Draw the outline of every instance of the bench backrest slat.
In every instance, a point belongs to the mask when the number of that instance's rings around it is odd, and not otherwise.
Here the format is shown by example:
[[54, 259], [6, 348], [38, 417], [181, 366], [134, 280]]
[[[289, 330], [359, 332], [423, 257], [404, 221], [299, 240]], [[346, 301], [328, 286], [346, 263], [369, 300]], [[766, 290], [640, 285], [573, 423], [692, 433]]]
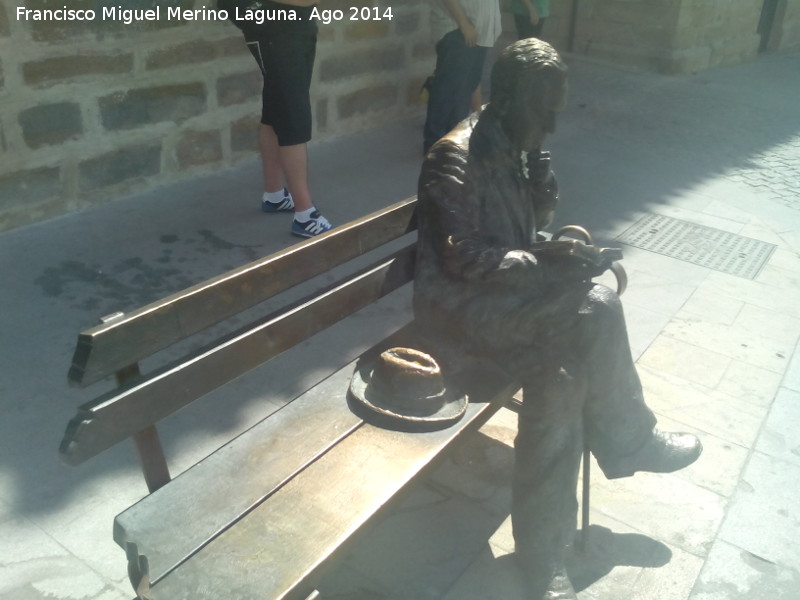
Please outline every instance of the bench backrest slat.
[[121, 391], [112, 392], [80, 407], [68, 427], [61, 445], [62, 456], [68, 464], [78, 464], [167, 416], [198, 398], [221, 386], [351, 314], [372, 303], [413, 279], [415, 245], [411, 244], [391, 258], [348, 278], [334, 288], [243, 333], [191, 359], [157, 373], [140, 383]]
[[71, 383], [84, 386], [108, 376], [152, 354], [272, 297], [298, 284], [401, 236], [414, 229], [413, 215], [416, 199], [412, 197], [333, 230], [327, 234], [307, 241], [248, 264], [85, 331], [80, 334], [68, 378]]

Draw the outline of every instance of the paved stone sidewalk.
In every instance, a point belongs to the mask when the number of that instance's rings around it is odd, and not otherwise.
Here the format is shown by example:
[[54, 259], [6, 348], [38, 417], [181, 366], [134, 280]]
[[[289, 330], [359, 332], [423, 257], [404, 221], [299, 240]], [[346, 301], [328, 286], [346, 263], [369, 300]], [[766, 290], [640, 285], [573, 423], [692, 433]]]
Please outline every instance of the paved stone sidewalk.
[[785, 142], [766, 151], [755, 155], [751, 159], [752, 165], [748, 168], [732, 171], [731, 178], [735, 181], [739, 181], [759, 189], [760, 192], [773, 198], [790, 208], [800, 210], [800, 201], [797, 194], [800, 189], [800, 169], [798, 169], [797, 159], [800, 154], [800, 136], [793, 136]]

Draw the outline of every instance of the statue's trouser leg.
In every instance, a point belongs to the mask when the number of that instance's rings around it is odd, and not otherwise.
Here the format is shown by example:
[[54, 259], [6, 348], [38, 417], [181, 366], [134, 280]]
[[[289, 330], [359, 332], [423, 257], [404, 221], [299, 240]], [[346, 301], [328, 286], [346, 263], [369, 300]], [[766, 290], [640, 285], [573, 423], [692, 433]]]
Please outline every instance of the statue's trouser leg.
[[567, 380], [566, 374], [562, 371], [550, 381], [524, 390], [524, 406], [519, 415], [518, 434], [515, 443], [515, 462], [513, 488], [512, 520], [516, 557], [527, 577], [531, 598], [541, 598], [549, 588], [552, 580], [563, 568], [565, 550], [575, 533], [577, 504], [575, 497], [579, 464], [583, 446], [583, 437], [581, 413], [582, 403], [575, 387], [576, 382]]
[[532, 585], [536, 587], [563, 567], [563, 555], [575, 532], [577, 509], [575, 495], [580, 456], [586, 442], [602, 466], [637, 450], [648, 438], [655, 424], [655, 417], [644, 403], [640, 382], [631, 358], [622, 308], [615, 294], [598, 285], [588, 292], [573, 327], [546, 340], [547, 354], [532, 353], [530, 375], [523, 374], [524, 398], [515, 445], [516, 457], [514, 481], [512, 517], [517, 556], [524, 568], [532, 574]]
[[618, 458], [634, 453], [649, 439], [657, 420], [645, 403], [641, 384], [632, 359], [622, 307], [616, 294], [600, 286], [596, 286], [587, 296], [581, 315], [582, 322], [576, 369], [587, 382], [587, 391], [584, 403], [584, 429], [587, 445], [595, 456], [601, 468], [612, 463]]

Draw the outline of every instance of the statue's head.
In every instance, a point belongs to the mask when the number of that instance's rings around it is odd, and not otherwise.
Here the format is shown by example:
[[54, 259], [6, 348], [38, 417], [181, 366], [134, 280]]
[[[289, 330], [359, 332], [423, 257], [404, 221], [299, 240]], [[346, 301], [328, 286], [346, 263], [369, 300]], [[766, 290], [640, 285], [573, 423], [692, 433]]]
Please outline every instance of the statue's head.
[[531, 151], [540, 148], [546, 135], [554, 131], [556, 116], [565, 106], [567, 86], [566, 76], [567, 68], [560, 56], [550, 44], [535, 38], [521, 40], [510, 45], [498, 57], [491, 74], [491, 110], [500, 120], [507, 135], [520, 150]]

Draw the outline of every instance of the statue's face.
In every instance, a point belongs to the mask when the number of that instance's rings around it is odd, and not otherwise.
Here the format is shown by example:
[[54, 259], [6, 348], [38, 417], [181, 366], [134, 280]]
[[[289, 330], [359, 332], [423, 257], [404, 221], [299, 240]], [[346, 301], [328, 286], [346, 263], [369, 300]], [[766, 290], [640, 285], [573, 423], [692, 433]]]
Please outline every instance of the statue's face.
[[519, 82], [516, 96], [504, 117], [503, 123], [507, 135], [519, 150], [530, 152], [540, 149], [547, 134], [553, 133], [556, 128], [556, 115], [566, 107], [567, 82], [565, 77], [550, 77], [544, 82], [536, 82], [533, 78], [542, 76], [536, 73], [528, 73], [526, 80]]

